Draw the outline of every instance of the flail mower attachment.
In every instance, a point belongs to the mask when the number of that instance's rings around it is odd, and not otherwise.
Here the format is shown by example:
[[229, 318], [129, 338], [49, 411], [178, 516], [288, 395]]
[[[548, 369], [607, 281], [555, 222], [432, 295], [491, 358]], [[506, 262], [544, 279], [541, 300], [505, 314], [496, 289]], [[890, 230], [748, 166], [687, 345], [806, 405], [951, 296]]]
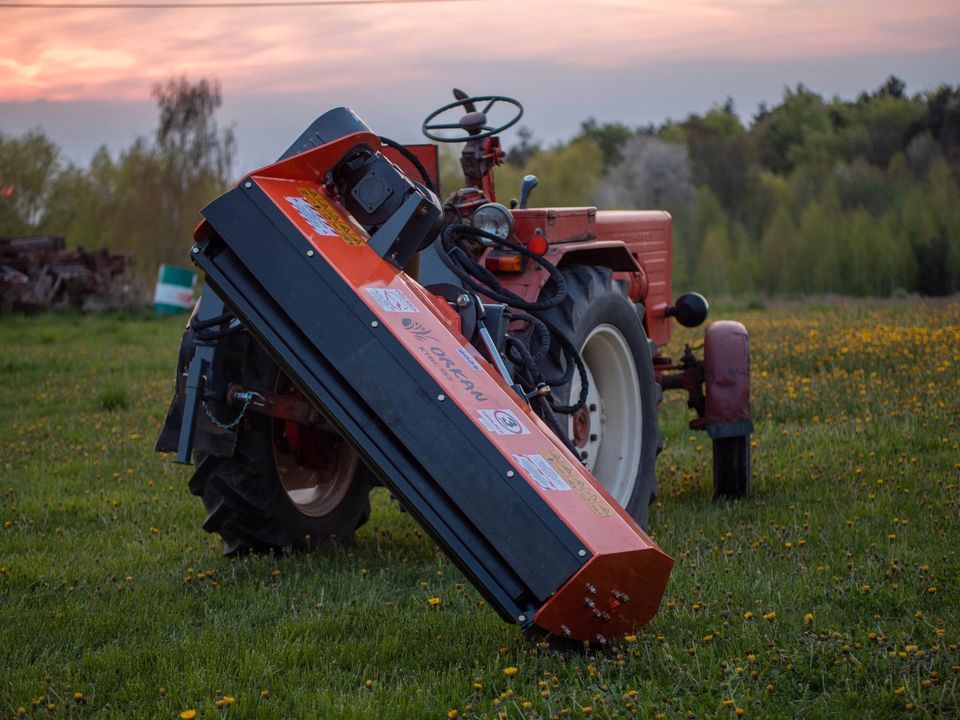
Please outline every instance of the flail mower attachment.
[[506, 620], [571, 639], [600, 643], [644, 625], [658, 610], [672, 563], [537, 416], [495, 365], [501, 358], [484, 356], [460, 332], [459, 315], [441, 298], [426, 290], [401, 270], [412, 255], [435, 237], [441, 211], [434, 194], [406, 178], [378, 152], [381, 141], [347, 109], [331, 110], [337, 137], [316, 137], [315, 146], [253, 173], [203, 210], [205, 220], [196, 231], [192, 257], [222, 301], [269, 352], [309, 400], [358, 451], [365, 462]]

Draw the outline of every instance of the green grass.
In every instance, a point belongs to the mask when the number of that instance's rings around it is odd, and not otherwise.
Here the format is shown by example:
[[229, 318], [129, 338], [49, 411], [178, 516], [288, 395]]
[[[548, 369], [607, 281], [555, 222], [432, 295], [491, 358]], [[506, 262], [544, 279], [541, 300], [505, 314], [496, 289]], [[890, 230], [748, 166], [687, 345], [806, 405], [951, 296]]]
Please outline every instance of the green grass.
[[[687, 412], [680, 397], [667, 399], [662, 418], [668, 446], [659, 461], [660, 494], [651, 515], [658, 543], [677, 560], [661, 613], [635, 637], [600, 652], [565, 655], [527, 643], [517, 628], [504, 624], [417, 526], [378, 489], [372, 518], [354, 544], [303, 555], [223, 559], [218, 539], [202, 532], [203, 505], [185, 490], [189, 472], [151, 451], [169, 396], [182, 319], [71, 316], [0, 319], [0, 717], [87, 717], [174, 718], [191, 708], [202, 718], [445, 717], [631, 717], [748, 717], [957, 717], [960, 712], [958, 625], [960, 618], [960, 355], [960, 305], [923, 306], [906, 302], [756, 308], [736, 313], [751, 329], [754, 358], [754, 494], [744, 502], [712, 503], [709, 438], [686, 430]], [[215, 702], [226, 695], [236, 702], [218, 710]]]

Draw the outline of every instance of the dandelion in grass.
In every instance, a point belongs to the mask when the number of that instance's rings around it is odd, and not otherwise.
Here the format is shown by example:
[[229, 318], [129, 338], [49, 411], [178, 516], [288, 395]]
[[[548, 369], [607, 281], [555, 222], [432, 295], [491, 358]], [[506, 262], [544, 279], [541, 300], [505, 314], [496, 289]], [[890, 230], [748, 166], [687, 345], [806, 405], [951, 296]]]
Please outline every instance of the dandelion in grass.
[[197, 716], [197, 711], [194, 709], [188, 709], [181, 712], [179, 716], [181, 720], [194, 720]]
[[518, 672], [518, 668], [513, 666], [503, 668], [503, 673], [508, 677], [512, 677], [516, 676]]
[[434, 607], [440, 605], [441, 603], [441, 598], [437, 597], [427, 598], [427, 604]]

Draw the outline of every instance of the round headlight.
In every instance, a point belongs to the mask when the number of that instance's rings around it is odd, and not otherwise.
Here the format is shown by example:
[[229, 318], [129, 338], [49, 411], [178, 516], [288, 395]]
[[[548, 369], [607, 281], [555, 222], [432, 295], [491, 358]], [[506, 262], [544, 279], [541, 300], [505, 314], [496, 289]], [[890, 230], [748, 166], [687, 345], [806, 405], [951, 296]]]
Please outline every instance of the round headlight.
[[491, 202], [480, 206], [474, 213], [471, 220], [472, 226], [505, 240], [513, 233], [514, 221], [512, 213], [503, 205]]

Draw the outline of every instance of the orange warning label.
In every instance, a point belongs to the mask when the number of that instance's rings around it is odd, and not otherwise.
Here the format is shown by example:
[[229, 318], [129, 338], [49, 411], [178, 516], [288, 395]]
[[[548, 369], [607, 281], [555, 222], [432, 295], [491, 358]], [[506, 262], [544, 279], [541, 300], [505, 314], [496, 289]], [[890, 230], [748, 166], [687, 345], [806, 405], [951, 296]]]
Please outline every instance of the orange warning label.
[[365, 241], [358, 232], [342, 214], [329, 203], [322, 193], [313, 188], [302, 187], [297, 190], [317, 212], [336, 234], [344, 240], [348, 245], [357, 246], [362, 245]]
[[598, 517], [610, 517], [615, 513], [607, 503], [592, 486], [588, 481], [583, 478], [563, 455], [554, 451], [549, 451], [542, 454], [544, 459]]

